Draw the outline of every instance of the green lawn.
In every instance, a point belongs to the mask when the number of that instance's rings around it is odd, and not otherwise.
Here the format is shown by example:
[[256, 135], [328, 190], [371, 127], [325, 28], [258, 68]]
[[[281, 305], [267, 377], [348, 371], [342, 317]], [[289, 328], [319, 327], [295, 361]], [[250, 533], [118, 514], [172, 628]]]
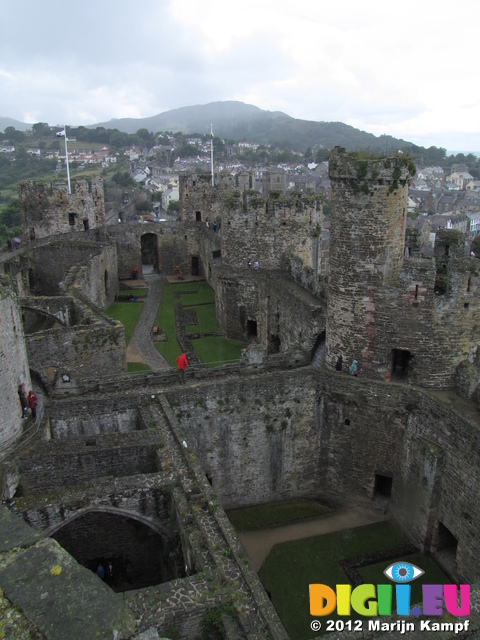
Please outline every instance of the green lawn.
[[260, 505], [231, 510], [227, 512], [228, 517], [235, 529], [239, 531], [243, 531], [272, 526], [288, 524], [302, 519], [321, 516], [331, 512], [331, 509], [312, 500], [303, 499], [293, 501]]
[[207, 338], [196, 339], [191, 341], [195, 352], [203, 364], [210, 367], [220, 366], [224, 364], [228, 364], [234, 362], [238, 362], [242, 351], [246, 345], [242, 343], [235, 342], [222, 337], [205, 337]]
[[161, 330], [167, 337], [167, 341], [155, 343], [156, 348], [172, 367], [176, 367], [176, 358], [181, 352], [177, 339], [174, 312], [174, 304], [178, 302], [173, 296], [174, 293], [194, 283], [187, 283], [185, 284], [176, 284], [166, 285], [163, 289], [161, 306], [157, 315], [156, 323]]
[[186, 325], [186, 329], [187, 333], [215, 333], [219, 331], [219, 327], [215, 312], [215, 304], [204, 304], [195, 308], [197, 320], [197, 325]]
[[199, 282], [187, 283], [180, 285], [170, 285], [182, 287], [184, 291], [194, 291], [197, 293], [191, 293], [183, 295], [181, 300], [183, 307], [196, 306], [202, 304], [215, 302], [215, 296], [214, 291], [206, 281], [197, 281]]
[[120, 322], [125, 326], [125, 344], [128, 345], [143, 307], [143, 303], [121, 302], [114, 302], [106, 312], [108, 316]]
[[118, 292], [120, 296], [132, 295], [136, 298], [143, 298], [148, 296], [148, 289], [146, 288], [130, 288], [126, 289], [122, 289]]
[[135, 362], [127, 362], [127, 369], [128, 373], [134, 373], [146, 371], [150, 371], [151, 370], [149, 366], [147, 364]]
[[[176, 367], [176, 358], [181, 352], [177, 339], [175, 323], [174, 306], [179, 300], [174, 297], [174, 293], [182, 293], [180, 301], [184, 308], [195, 308], [197, 316], [198, 324], [185, 327], [188, 333], [213, 333], [220, 330], [215, 316], [214, 291], [204, 280], [199, 282], [169, 284], [163, 288], [162, 301], [157, 317], [156, 324], [167, 337], [167, 341], [154, 343], [157, 349], [172, 367]], [[222, 337], [209, 337], [191, 341], [193, 347], [201, 362], [210, 366], [217, 366], [226, 362], [238, 361], [242, 350], [246, 345], [235, 342]]]
[[[259, 575], [266, 589], [271, 593], [272, 601], [290, 637], [295, 640], [310, 640], [314, 635], [310, 628], [311, 620], [309, 602], [309, 584], [324, 583], [335, 589], [335, 584], [345, 584], [349, 581], [338, 563], [338, 559], [345, 559], [377, 550], [386, 549], [408, 542], [396, 526], [388, 521], [374, 524], [301, 540], [292, 541], [275, 546], [261, 568]], [[403, 560], [396, 558], [390, 562], [383, 562], [376, 566], [361, 569], [367, 581], [373, 584], [389, 581], [383, 575], [383, 570], [394, 561]], [[413, 563], [425, 570], [429, 564], [429, 560], [422, 556], [410, 556], [407, 560], [414, 557]], [[429, 570], [417, 582], [428, 576], [427, 583], [433, 575]], [[445, 578], [434, 577], [441, 582], [450, 582]], [[334, 620], [337, 615], [331, 614], [327, 617]], [[351, 619], [359, 619], [358, 614], [354, 614]]]

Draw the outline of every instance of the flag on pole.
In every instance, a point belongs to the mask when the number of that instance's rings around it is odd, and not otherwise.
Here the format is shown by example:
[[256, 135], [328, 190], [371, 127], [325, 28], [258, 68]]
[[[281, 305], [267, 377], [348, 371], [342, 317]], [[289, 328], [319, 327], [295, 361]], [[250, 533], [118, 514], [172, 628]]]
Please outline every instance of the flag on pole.
[[64, 138], [66, 136], [66, 132], [65, 129], [62, 130], [56, 133], [56, 136], [62, 138]]

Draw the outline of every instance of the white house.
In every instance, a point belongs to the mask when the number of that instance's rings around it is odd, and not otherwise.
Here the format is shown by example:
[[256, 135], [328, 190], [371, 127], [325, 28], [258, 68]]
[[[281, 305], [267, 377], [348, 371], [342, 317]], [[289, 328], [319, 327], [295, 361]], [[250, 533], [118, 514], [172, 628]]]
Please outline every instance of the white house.
[[467, 232], [471, 237], [478, 235], [480, 228], [480, 211], [475, 212], [470, 212], [466, 213], [467, 221]]
[[452, 182], [458, 185], [459, 190], [464, 190], [469, 182], [474, 180], [473, 176], [467, 172], [453, 172], [447, 179], [448, 182]]
[[166, 211], [170, 202], [179, 201], [179, 191], [178, 187], [171, 187], [167, 189], [162, 193], [162, 208]]
[[480, 180], [472, 180], [466, 185], [466, 189], [467, 191], [476, 192], [480, 192]]

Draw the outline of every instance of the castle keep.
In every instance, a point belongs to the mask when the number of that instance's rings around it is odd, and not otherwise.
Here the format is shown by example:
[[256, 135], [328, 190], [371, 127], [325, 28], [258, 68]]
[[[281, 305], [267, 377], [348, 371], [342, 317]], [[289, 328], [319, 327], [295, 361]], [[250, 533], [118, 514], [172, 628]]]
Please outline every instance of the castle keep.
[[[0, 373], [0, 388], [6, 409], [0, 413], [0, 466], [2, 497], [16, 502], [0, 519], [1, 526], [26, 526], [0, 555], [0, 588], [48, 638], [58, 637], [47, 607], [37, 611], [23, 586], [29, 566], [62, 566], [65, 596], [78, 603], [77, 616], [92, 606], [85, 594], [95, 589], [104, 637], [144, 638], [143, 633], [199, 639], [207, 612], [223, 614], [227, 637], [288, 638], [223, 511], [227, 508], [324, 495], [378, 500], [419, 550], [430, 553], [449, 548], [455, 579], [473, 583], [480, 577], [480, 506], [476, 489], [480, 482], [478, 314], [479, 260], [465, 253], [465, 236], [448, 230], [437, 234], [433, 258], [423, 256], [420, 236], [406, 228], [406, 197], [413, 165], [401, 156], [374, 160], [335, 149], [331, 155], [332, 204], [329, 247], [321, 246], [322, 206], [313, 193], [286, 194], [269, 175], [267, 192], [258, 193], [252, 175], [215, 175], [185, 173], [180, 179], [181, 219], [164, 223], [104, 225], [102, 182], [80, 180], [67, 195], [65, 184], [24, 183], [21, 188], [25, 231], [32, 238], [28, 248], [4, 258], [0, 290], [0, 346], [5, 366]], [[203, 276], [214, 289], [217, 319], [225, 336], [250, 343], [239, 363], [211, 369], [197, 365], [184, 386], [167, 367], [146, 374], [126, 375], [124, 329], [104, 314], [119, 292], [118, 279], [147, 263], [162, 277], [173, 276], [177, 266], [186, 274]], [[22, 434], [17, 386], [32, 379], [42, 394], [42, 417], [33, 433]], [[114, 558], [122, 573], [121, 598], [93, 575], [94, 562], [106, 556]], [[53, 577], [39, 568], [36, 579], [42, 592], [54, 597]], [[356, 358], [360, 376], [350, 376], [346, 369]], [[70, 604], [59, 599], [58, 608], [67, 615]], [[343, 372], [334, 368], [340, 354], [344, 360]]]

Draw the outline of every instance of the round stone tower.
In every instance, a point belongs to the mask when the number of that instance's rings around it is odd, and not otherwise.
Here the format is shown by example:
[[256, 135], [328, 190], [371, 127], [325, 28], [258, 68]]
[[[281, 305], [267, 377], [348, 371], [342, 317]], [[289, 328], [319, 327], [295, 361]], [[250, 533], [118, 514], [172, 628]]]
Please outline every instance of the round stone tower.
[[338, 356], [342, 354], [344, 366], [348, 366], [355, 358], [359, 364], [359, 370], [374, 375], [384, 375], [377, 370], [376, 352], [388, 332], [389, 318], [385, 316], [382, 301], [389, 295], [395, 295], [403, 262], [409, 173], [416, 172], [413, 163], [402, 155], [390, 158], [374, 159], [364, 157], [361, 153], [349, 154], [337, 147], [332, 153], [329, 165], [329, 172], [332, 185], [332, 208], [330, 234], [330, 257], [328, 308], [326, 330], [326, 367], [334, 369]]

